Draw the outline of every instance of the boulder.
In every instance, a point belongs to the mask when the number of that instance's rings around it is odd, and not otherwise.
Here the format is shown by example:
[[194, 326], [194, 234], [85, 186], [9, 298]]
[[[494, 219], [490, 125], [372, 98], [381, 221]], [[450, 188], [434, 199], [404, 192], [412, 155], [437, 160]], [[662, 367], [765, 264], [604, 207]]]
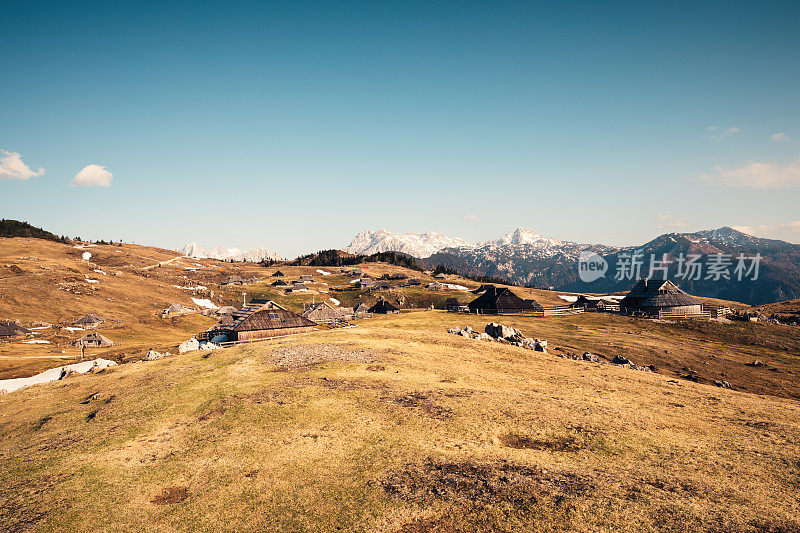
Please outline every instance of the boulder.
[[221, 348], [217, 345], [211, 342], [205, 342], [199, 345], [199, 349], [204, 350], [213, 350]]
[[547, 352], [547, 345], [546, 341], [543, 342], [542, 341], [536, 342], [535, 342], [533, 350], [540, 352]]
[[485, 327], [485, 333], [496, 339], [501, 338], [511, 340], [514, 336], [524, 337], [519, 331], [513, 328], [507, 327], [502, 325], [498, 323], [492, 322]]
[[730, 383], [726, 381], [720, 380], [714, 380], [713, 384], [717, 386], [723, 388], [732, 389], [732, 387]]
[[200, 349], [200, 344], [198, 340], [194, 338], [192, 338], [180, 344], [178, 348], [178, 352], [183, 353]]
[[585, 352], [582, 357], [583, 360], [586, 361], [594, 362], [598, 362], [599, 360], [598, 356], [589, 352]]
[[158, 352], [153, 350], [149, 350], [146, 356], [148, 360], [156, 360], [161, 358], [165, 355]]
[[611, 364], [620, 365], [626, 365], [632, 364], [631, 361], [624, 357], [620, 355], [616, 355], [612, 361], [611, 360]]
[[491, 336], [485, 333], [480, 333], [473, 337], [477, 340], [486, 341], [492, 341], [493, 339]]

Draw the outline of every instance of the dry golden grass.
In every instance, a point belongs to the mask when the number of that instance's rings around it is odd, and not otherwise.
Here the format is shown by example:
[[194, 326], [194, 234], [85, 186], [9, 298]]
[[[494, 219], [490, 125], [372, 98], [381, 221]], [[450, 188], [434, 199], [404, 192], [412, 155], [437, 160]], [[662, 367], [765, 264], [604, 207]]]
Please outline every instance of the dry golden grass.
[[[107, 373], [78, 376], [0, 397], [0, 529], [76, 530], [461, 531], [643, 531], [796, 531], [800, 526], [797, 501], [800, 447], [800, 405], [794, 400], [726, 390], [658, 374], [568, 360], [500, 344], [480, 342], [446, 334], [446, 327], [464, 324], [464, 317], [440, 312], [419, 312], [360, 321], [357, 328], [321, 332], [224, 350], [205, 358], [199, 351], [149, 363], [123, 365]], [[573, 329], [550, 319], [519, 318], [514, 321], [526, 333], [579, 349], [597, 342], [595, 317]], [[657, 337], [694, 349], [693, 332], [664, 324], [633, 336], [639, 351]], [[343, 360], [296, 367], [277, 367], [272, 352], [289, 350], [328, 354], [333, 349]]]

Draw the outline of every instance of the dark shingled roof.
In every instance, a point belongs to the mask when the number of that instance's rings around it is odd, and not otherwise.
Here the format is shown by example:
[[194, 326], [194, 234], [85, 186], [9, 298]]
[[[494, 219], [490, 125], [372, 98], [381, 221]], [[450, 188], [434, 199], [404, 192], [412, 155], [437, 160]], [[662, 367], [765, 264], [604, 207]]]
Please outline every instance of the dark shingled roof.
[[517, 296], [509, 288], [498, 288], [490, 284], [480, 296], [468, 304], [471, 311], [480, 311], [489, 313], [504, 312], [539, 311], [544, 308], [534, 300], [525, 300]]
[[97, 315], [93, 314], [89, 314], [80, 318], [73, 322], [73, 325], [82, 325], [97, 324], [105, 322], [105, 319]]
[[669, 280], [642, 279], [633, 288], [624, 299], [620, 302], [620, 306], [630, 309], [643, 308], [658, 308], [701, 305], [700, 300], [686, 293]]
[[374, 306], [369, 309], [370, 313], [386, 314], [391, 313], [399, 311], [399, 308], [395, 306], [387, 301], [382, 299], [377, 302]]
[[32, 332], [31, 331], [11, 321], [5, 322], [0, 322], [0, 337], [13, 337], [19, 335], [26, 335]]
[[233, 331], [252, 331], [299, 327], [316, 326], [315, 322], [287, 310], [274, 308], [275, 309], [264, 309], [256, 312], [250, 315], [236, 325]]

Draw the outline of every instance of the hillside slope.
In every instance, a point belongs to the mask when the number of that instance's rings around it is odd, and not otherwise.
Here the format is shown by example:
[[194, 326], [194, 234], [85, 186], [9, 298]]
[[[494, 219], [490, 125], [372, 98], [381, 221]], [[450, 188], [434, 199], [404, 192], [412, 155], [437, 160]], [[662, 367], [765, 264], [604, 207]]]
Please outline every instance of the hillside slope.
[[[196, 352], [40, 386], [0, 397], [0, 529], [81, 530], [226, 530], [487, 531], [619, 530], [796, 531], [800, 526], [796, 501], [800, 448], [800, 409], [796, 401], [720, 389], [651, 373], [563, 359], [518, 348], [457, 337], [443, 332], [460, 317], [444, 313], [420, 312], [362, 322], [358, 328], [313, 333], [298, 338], [237, 347], [206, 357]], [[521, 318], [524, 333], [539, 336], [541, 322]]]

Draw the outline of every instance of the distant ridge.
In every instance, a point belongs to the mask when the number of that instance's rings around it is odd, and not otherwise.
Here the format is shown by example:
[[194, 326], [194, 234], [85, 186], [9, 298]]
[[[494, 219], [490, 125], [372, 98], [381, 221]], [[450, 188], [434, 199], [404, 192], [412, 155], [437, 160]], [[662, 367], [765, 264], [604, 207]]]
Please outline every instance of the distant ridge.
[[17, 237], [28, 238], [35, 238], [64, 243], [70, 243], [69, 239], [64, 237], [60, 237], [52, 233], [37, 227], [33, 226], [26, 222], [8, 219], [2, 219], [0, 222], [0, 237], [13, 238]]
[[207, 258], [226, 261], [249, 262], [275, 261], [280, 259], [276, 252], [263, 247], [258, 247], [248, 251], [242, 250], [238, 248], [225, 248], [221, 246], [213, 249], [205, 249], [196, 242], [190, 242], [185, 245], [178, 251], [184, 255], [194, 258], [200, 259]]

